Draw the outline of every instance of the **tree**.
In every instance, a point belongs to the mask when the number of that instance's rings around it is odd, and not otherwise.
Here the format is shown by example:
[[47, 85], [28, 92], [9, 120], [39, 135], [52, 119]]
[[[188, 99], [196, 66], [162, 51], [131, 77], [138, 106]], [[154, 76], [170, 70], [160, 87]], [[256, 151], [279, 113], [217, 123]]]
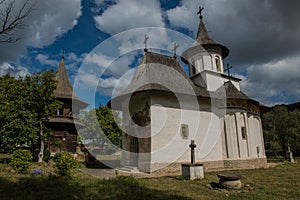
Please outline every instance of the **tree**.
[[85, 113], [81, 120], [83, 121], [86, 126], [84, 129], [80, 129], [79, 132], [79, 134], [81, 141], [85, 143], [88, 142], [89, 145], [94, 146], [104, 146], [105, 140], [105, 135], [99, 124], [97, 115], [96, 114], [96, 110], [94, 109], [86, 112]]
[[17, 31], [24, 28], [25, 26], [25, 22], [29, 17], [35, 5], [35, 3], [30, 0], [14, 1], [16, 0], [0, 0], [0, 43], [12, 43], [16, 42], [22, 38], [22, 35], [18, 34]]
[[266, 150], [270, 152], [276, 152], [274, 153], [285, 152], [287, 149], [288, 145], [291, 145], [293, 149], [298, 149], [300, 146], [299, 142], [300, 140], [300, 129], [299, 125], [300, 117], [300, 113], [298, 110], [292, 111], [288, 111], [285, 106], [276, 106], [270, 111], [266, 113], [262, 116], [264, 135]]
[[121, 147], [121, 140], [122, 132], [119, 126], [121, 124], [121, 120], [118, 113], [117, 112], [112, 110], [106, 106], [99, 105], [101, 106], [97, 109], [96, 110], [97, 117], [102, 130], [103, 130], [105, 134], [112, 143], [120, 147]]
[[3, 148], [6, 152], [10, 152], [14, 151], [17, 146], [25, 144], [30, 145], [34, 145], [37, 141], [36, 133], [38, 130], [36, 124], [35, 118], [37, 117], [35, 113], [31, 112], [28, 108], [29, 97], [30, 99], [28, 87], [26, 87], [23, 80], [17, 80], [13, 78], [8, 75], [0, 78], [0, 137], [1, 148]]
[[43, 161], [44, 150], [45, 144], [44, 145], [45, 140], [49, 137], [50, 131], [45, 125], [44, 122], [47, 121], [47, 116], [56, 112], [57, 109], [61, 108], [62, 103], [58, 101], [54, 95], [54, 91], [57, 84], [54, 78], [54, 71], [48, 71], [41, 73], [37, 73], [33, 76], [27, 76], [25, 79], [26, 85], [30, 87], [31, 104], [29, 107], [31, 110], [37, 116], [36, 121], [38, 124], [39, 132], [40, 150], [38, 158], [38, 163]]
[[87, 126], [83, 129], [79, 131], [79, 135], [81, 136], [81, 140], [86, 141], [88, 141], [89, 144], [93, 146], [99, 146], [103, 147], [108, 141], [108, 140], [115, 145], [119, 147], [121, 147], [121, 140], [122, 132], [118, 125], [122, 122], [117, 112], [113, 111], [106, 106], [99, 105], [101, 106], [97, 109], [94, 109], [89, 111], [85, 113], [85, 115], [82, 119]]
[[[0, 78], [0, 136], [1, 148], [8, 152], [14, 151], [18, 145], [23, 145], [25, 144], [30, 146], [31, 150], [40, 149], [40, 154], [43, 153], [44, 147], [44, 142], [50, 135], [50, 130], [43, 124], [47, 119], [47, 115], [53, 113], [61, 107], [61, 103], [54, 97], [54, 91], [56, 87], [53, 70], [41, 73], [37, 73], [31, 76], [27, 76], [24, 78], [15, 79], [7, 75]], [[42, 159], [41, 154], [38, 160]]]

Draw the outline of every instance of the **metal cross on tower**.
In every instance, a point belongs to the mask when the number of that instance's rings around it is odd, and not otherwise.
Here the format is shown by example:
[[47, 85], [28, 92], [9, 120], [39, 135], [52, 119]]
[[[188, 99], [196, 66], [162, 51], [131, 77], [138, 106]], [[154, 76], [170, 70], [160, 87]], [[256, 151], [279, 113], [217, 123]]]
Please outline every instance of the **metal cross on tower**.
[[64, 59], [65, 51], [64, 49], [65, 48], [61, 49], [62, 54], [61, 58]]
[[230, 81], [231, 79], [230, 69], [234, 68], [231, 66], [230, 67], [228, 63], [227, 66], [227, 68], [223, 70], [226, 72], [227, 70], [228, 73], [228, 77]]
[[197, 16], [198, 14], [201, 19], [203, 18], [202, 13], [202, 12], [204, 9], [204, 7], [200, 6], [199, 5], [199, 10], [197, 14]]
[[144, 51], [147, 52], [148, 51], [147, 46], [147, 41], [149, 40], [149, 36], [148, 38], [147, 34], [145, 34], [145, 40], [144, 41], [145, 47]]
[[173, 55], [174, 58], [177, 58], [177, 56], [176, 52], [179, 47], [179, 44], [178, 46], [175, 42], [174, 44], [174, 48], [172, 50], [174, 54]]

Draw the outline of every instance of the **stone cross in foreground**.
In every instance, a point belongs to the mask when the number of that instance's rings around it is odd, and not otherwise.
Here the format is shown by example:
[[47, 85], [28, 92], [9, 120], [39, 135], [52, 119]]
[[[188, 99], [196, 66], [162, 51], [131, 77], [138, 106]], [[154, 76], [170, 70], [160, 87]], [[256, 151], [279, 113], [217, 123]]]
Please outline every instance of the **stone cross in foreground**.
[[287, 159], [288, 157], [289, 162], [290, 162], [294, 163], [293, 152], [291, 151], [290, 144], [288, 144]]
[[194, 165], [195, 163], [195, 151], [196, 145], [194, 140], [191, 140], [191, 144], [189, 146], [191, 149], [191, 164]]

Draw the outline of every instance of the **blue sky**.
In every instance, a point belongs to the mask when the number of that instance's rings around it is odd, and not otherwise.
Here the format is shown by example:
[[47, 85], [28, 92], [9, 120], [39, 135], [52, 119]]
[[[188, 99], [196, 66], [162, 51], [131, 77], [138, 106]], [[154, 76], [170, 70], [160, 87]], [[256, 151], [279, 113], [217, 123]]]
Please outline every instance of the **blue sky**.
[[[104, 0], [55, 0], [49, 1], [39, 0], [36, 5], [30, 20], [26, 21], [26, 28], [18, 31], [23, 35], [23, 39], [13, 44], [6, 44], [0, 43], [0, 76], [8, 72], [14, 75], [23, 75], [40, 71], [44, 69], [56, 69], [61, 57], [61, 50], [65, 49], [65, 60], [70, 80], [79, 96], [93, 105], [106, 104], [114, 90], [118, 91], [128, 84], [134, 72], [134, 67], [141, 60], [144, 34], [150, 35], [149, 46], [156, 49], [160, 48], [170, 53], [174, 41], [181, 43], [179, 52], [184, 51], [195, 36], [199, 21], [197, 14], [199, 5], [203, 5], [205, 9], [203, 13], [205, 22], [210, 35], [218, 42], [225, 45], [231, 50], [230, 55], [224, 62], [233, 65], [233, 74], [243, 80], [241, 83], [242, 89], [247, 95], [266, 105], [300, 102], [300, 45], [299, 41], [300, 29], [299, 1], [290, 0], [288, 4], [272, 0], [254, 0], [250, 1], [228, 0], [117, 0], [110, 1]], [[186, 36], [177, 35], [176, 31], [185, 35]]]

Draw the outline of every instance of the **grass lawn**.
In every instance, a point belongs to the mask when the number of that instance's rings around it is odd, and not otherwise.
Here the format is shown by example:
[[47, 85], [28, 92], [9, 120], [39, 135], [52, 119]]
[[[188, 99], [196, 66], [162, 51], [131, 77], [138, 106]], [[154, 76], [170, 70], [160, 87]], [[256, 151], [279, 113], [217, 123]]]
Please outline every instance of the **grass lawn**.
[[271, 200], [276, 199], [300, 199], [300, 162], [294, 164], [288, 163], [279, 164], [276, 168], [234, 171], [229, 173], [238, 173], [243, 176], [242, 181], [243, 184], [248, 184], [254, 189], [251, 191], [244, 191], [240, 192], [234, 191], [226, 191], [210, 189], [210, 183], [218, 183], [217, 172], [205, 173], [205, 180], [187, 181], [181, 179], [181, 177], [169, 177], [142, 179], [135, 179], [131, 177], [118, 177], [114, 179], [106, 180], [100, 180], [78, 172], [76, 172], [73, 178], [69, 180], [60, 177], [45, 175], [20, 175], [9, 173], [9, 167], [5, 164], [0, 165], [0, 199], [57, 199], [55, 200], [79, 199], [83, 200], [88, 199], [116, 199], [120, 200], [125, 199], [131, 200], [138, 199], [184, 199], [267, 199]]

